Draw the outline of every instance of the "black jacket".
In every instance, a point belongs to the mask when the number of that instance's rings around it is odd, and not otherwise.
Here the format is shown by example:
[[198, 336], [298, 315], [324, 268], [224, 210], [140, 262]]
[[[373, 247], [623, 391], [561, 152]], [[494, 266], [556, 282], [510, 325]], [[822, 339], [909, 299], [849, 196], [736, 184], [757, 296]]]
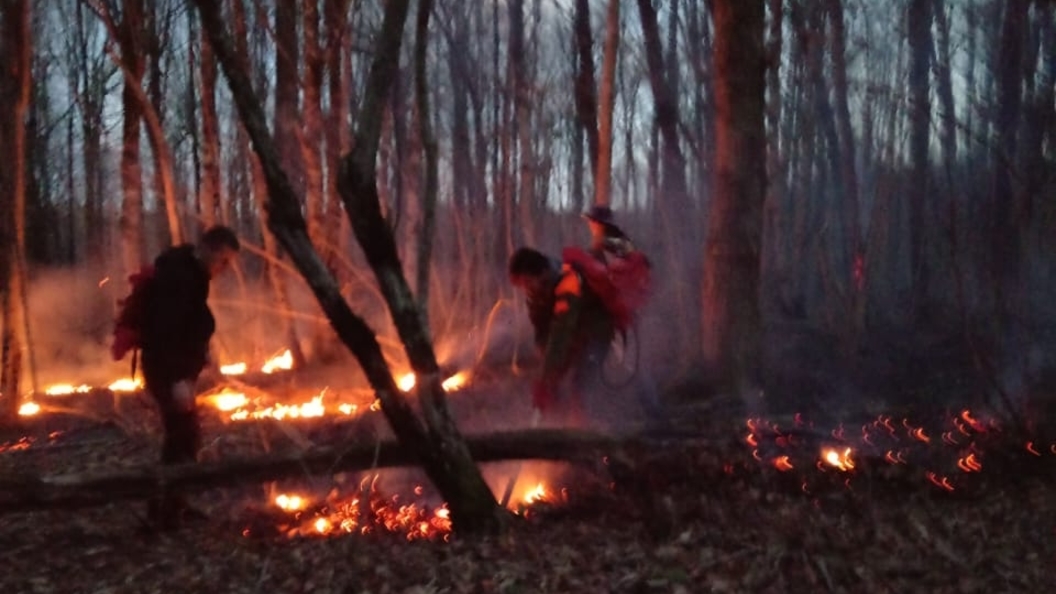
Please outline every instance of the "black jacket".
[[210, 279], [208, 271], [196, 256], [192, 245], [182, 245], [167, 249], [156, 258], [154, 276], [147, 293], [141, 352], [142, 368], [146, 383], [156, 385], [168, 385], [181, 380], [194, 380], [206, 364], [210, 340], [215, 330], [215, 321], [207, 303]]

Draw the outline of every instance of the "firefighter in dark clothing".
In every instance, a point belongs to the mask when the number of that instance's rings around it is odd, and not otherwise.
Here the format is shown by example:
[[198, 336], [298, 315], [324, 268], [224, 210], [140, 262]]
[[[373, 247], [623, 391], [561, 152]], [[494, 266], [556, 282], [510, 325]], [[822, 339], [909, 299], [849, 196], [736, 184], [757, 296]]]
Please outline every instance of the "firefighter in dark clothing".
[[[608, 354], [615, 332], [612, 319], [599, 298], [589, 287], [580, 273], [568, 264], [558, 265], [543, 254], [530, 248], [521, 248], [510, 259], [509, 270], [511, 283], [525, 292], [533, 325], [536, 331], [536, 343], [542, 352], [543, 359], [542, 370], [533, 387], [533, 405], [544, 413], [561, 399], [566, 414], [574, 424], [582, 421], [585, 392], [591, 383], [601, 378], [601, 369]], [[569, 378], [569, 398], [558, 398], [564, 378]]]
[[[231, 229], [220, 225], [205, 231], [197, 245], [185, 244], [168, 248], [156, 258], [144, 314], [141, 354], [141, 366], [147, 390], [156, 401], [164, 430], [161, 464], [176, 464], [196, 461], [200, 442], [200, 428], [195, 401], [195, 386], [198, 376], [210, 362], [209, 344], [215, 329], [215, 321], [207, 303], [210, 281], [228, 268], [240, 249], [239, 239]], [[169, 527], [180, 520], [190, 510], [180, 498], [165, 497], [151, 502], [149, 510], [151, 520]]]

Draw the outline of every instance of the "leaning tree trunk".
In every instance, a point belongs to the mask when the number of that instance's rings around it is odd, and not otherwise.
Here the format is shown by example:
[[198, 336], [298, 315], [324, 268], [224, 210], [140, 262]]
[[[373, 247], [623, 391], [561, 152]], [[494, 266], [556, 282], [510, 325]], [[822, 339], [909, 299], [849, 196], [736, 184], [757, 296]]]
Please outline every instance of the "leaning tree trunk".
[[0, 335], [0, 423], [17, 423], [20, 401], [20, 379], [22, 368], [24, 302], [22, 292], [24, 257], [24, 217], [26, 194], [26, 169], [25, 117], [29, 103], [31, 83], [30, 13], [28, 0], [4, 2], [0, 8], [0, 104], [10, 110], [0, 120], [0, 170], [0, 283], [0, 322], [4, 326]]
[[759, 283], [762, 210], [766, 190], [765, 75], [767, 66], [764, 49], [764, 0], [714, 0], [711, 6], [715, 30], [714, 48], [716, 127], [716, 165], [714, 194], [712, 198], [706, 245], [703, 296], [703, 345], [706, 365], [721, 383], [743, 389], [758, 379], [755, 375], [760, 344]]
[[239, 112], [260, 159], [269, 185], [268, 227], [289, 252], [342, 341], [358, 359], [397, 437], [418, 456], [424, 469], [449, 504], [456, 528], [465, 532], [498, 531], [503, 525], [505, 516], [482, 477], [446, 406], [438, 366], [429, 338], [422, 325], [414, 299], [401, 272], [394, 238], [381, 213], [376, 184], [376, 157], [385, 98], [391, 87], [409, 2], [405, 0], [388, 1], [358, 121], [355, 149], [343, 159], [340, 192], [354, 231], [375, 273], [418, 381], [418, 391], [426, 423], [424, 428], [397, 387], [373, 330], [344, 301], [338, 287], [311, 244], [297, 197], [279, 163], [278, 153], [269, 135], [262, 106], [250, 82], [245, 61], [239, 60], [223, 24], [219, 8], [213, 2], [196, 1], [204, 26], [228, 81]]

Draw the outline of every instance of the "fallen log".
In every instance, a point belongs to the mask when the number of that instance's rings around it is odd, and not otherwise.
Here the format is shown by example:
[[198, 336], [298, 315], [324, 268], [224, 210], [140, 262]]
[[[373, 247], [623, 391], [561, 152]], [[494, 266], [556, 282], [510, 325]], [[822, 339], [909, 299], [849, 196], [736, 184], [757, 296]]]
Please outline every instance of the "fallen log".
[[[0, 514], [46, 509], [71, 509], [101, 505], [121, 500], [142, 499], [164, 492], [195, 492], [247, 483], [386, 468], [418, 466], [418, 458], [397, 442], [388, 440], [376, 443], [335, 446], [282, 455], [168, 466], [138, 466], [103, 474], [73, 473], [47, 476], [7, 474], [0, 481]], [[610, 467], [625, 459], [619, 452], [624, 448], [639, 441], [637, 437], [615, 437], [570, 430], [543, 429], [473, 436], [467, 439], [470, 452], [475, 462], [482, 463], [509, 460], [545, 460], [597, 465], [606, 456]]]

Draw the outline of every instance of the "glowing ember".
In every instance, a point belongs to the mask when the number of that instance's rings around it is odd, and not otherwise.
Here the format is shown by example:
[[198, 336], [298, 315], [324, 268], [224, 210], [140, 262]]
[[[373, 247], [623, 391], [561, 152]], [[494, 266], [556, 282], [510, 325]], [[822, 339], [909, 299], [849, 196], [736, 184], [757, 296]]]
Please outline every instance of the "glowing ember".
[[293, 368], [293, 359], [291, 351], [287, 349], [282, 353], [267, 360], [262, 367], [261, 371], [266, 374], [271, 374], [277, 371], [284, 370], [289, 370]]
[[826, 447], [821, 450], [821, 457], [824, 462], [842, 471], [848, 471], [853, 470], [855, 466], [851, 457], [852, 449], [849, 447], [844, 448], [842, 452], [835, 449]]
[[234, 364], [222, 365], [220, 368], [220, 373], [224, 375], [233, 376], [242, 375], [246, 373], [248, 368], [247, 364], [244, 362], [232, 363]]
[[113, 392], [134, 392], [142, 388], [142, 380], [131, 378], [122, 378], [111, 383], [108, 387], [109, 390]]
[[789, 456], [783, 455], [776, 458], [772, 461], [773, 466], [782, 472], [791, 470], [794, 468], [790, 461]]
[[288, 512], [293, 512], [302, 510], [306, 507], [307, 503], [304, 498], [298, 495], [279, 494], [275, 499], [275, 504], [281, 509]]
[[18, 413], [21, 416], [33, 416], [38, 414], [42, 411], [40, 405], [34, 402], [30, 401], [28, 402], [24, 402], [20, 407]]
[[87, 393], [92, 390], [92, 386], [82, 385], [77, 386], [70, 384], [55, 384], [46, 388], [44, 392], [46, 395], [53, 396], [58, 396], [71, 395], [77, 393]]
[[979, 472], [982, 468], [981, 464], [974, 453], [971, 453], [966, 456], [959, 459], [958, 462], [958, 467], [965, 472]]

